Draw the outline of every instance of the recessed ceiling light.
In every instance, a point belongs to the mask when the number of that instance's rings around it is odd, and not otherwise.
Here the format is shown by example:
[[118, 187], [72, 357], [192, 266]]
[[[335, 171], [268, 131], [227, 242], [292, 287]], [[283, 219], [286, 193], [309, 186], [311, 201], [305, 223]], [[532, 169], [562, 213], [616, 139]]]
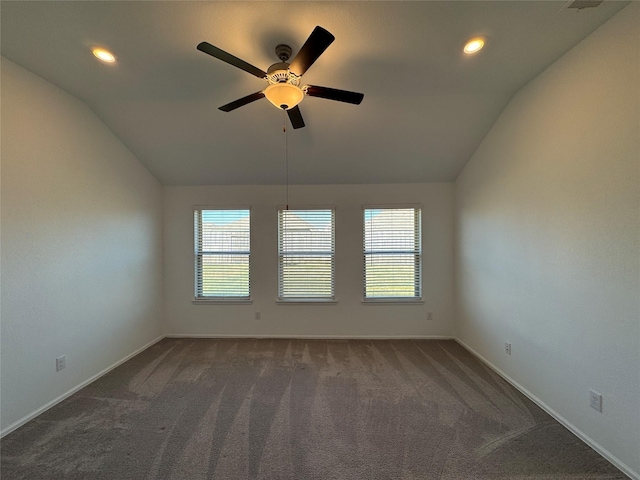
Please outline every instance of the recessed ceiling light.
[[95, 57], [96, 57], [100, 60], [107, 63], [112, 63], [116, 61], [114, 54], [103, 48], [99, 48], [97, 47], [92, 49], [92, 51]]
[[465, 45], [463, 50], [465, 54], [472, 54], [477, 52], [482, 49], [485, 43], [485, 39], [482, 37], [471, 38]]

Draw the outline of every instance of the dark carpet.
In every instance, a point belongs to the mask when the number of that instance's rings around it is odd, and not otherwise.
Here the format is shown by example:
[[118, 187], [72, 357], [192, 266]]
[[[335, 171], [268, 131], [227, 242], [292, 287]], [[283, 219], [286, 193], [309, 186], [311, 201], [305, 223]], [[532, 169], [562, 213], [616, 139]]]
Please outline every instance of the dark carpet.
[[113, 479], [296, 479], [625, 479], [623, 474], [454, 341], [365, 341], [164, 339], [1, 440], [1, 479]]

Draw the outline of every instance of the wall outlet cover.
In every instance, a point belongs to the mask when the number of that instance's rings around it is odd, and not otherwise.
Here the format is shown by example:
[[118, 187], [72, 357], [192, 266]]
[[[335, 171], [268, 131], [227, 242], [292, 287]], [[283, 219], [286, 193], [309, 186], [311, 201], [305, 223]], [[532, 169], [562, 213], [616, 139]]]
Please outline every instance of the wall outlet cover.
[[65, 368], [66, 366], [66, 356], [64, 355], [61, 356], [56, 358], [56, 371], [59, 371]]
[[599, 412], [602, 412], [602, 395], [592, 390], [589, 390], [589, 400], [590, 406]]

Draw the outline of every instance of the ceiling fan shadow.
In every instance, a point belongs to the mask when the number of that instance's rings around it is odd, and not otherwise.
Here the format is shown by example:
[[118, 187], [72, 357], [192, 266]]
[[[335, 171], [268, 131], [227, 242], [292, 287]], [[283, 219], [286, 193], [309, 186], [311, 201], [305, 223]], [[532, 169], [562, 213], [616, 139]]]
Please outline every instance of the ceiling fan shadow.
[[[280, 44], [285, 44], [290, 46], [293, 52], [292, 57], [299, 51], [300, 45], [298, 41], [290, 31], [285, 31], [280, 28], [273, 28], [261, 32], [257, 40], [256, 45], [258, 46], [260, 54], [264, 55], [270, 59], [270, 63], [273, 63], [277, 61], [277, 57], [275, 55], [275, 47]], [[264, 65], [265, 69], [269, 65]]]

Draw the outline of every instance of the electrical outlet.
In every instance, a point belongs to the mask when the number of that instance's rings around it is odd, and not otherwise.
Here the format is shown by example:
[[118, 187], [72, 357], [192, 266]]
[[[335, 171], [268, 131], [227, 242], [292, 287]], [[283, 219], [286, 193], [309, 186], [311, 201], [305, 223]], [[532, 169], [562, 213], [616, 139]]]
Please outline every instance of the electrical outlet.
[[433, 319], [433, 312], [427, 312], [427, 321], [432, 321]]
[[56, 371], [59, 371], [65, 368], [66, 366], [66, 356], [64, 355], [61, 356], [56, 358]]
[[255, 320], [261, 320], [261, 313], [260, 311], [256, 311], [255, 314]]
[[505, 342], [505, 352], [507, 355], [511, 355], [511, 343], [507, 342]]
[[602, 412], [602, 395], [592, 390], [589, 390], [589, 400], [590, 406], [599, 412]]

